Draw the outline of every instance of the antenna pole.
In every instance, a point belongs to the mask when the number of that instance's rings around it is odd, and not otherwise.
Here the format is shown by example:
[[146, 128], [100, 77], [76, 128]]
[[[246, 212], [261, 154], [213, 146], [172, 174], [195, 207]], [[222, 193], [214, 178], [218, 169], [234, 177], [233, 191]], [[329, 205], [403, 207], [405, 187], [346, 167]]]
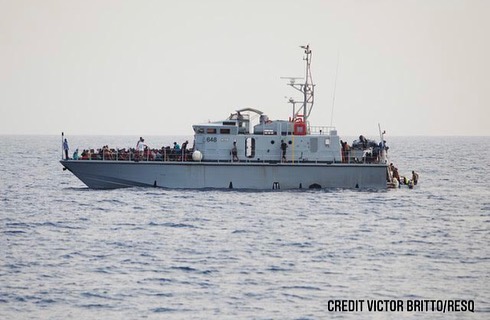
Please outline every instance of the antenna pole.
[[304, 59], [306, 62], [305, 79], [305, 83], [302, 88], [303, 93], [304, 97], [303, 106], [303, 117], [305, 122], [306, 122], [311, 112], [313, 106], [314, 100], [314, 86], [312, 78], [311, 69], [311, 62], [312, 52], [309, 47], [309, 45], [301, 46], [301, 48], [305, 49], [305, 55], [306, 55]]
[[61, 139], [61, 158], [63, 161], [63, 148], [64, 136], [64, 132], [62, 132]]
[[304, 51], [305, 55], [303, 59], [306, 61], [305, 74], [305, 84], [299, 84], [295, 83], [295, 79], [303, 79], [299, 78], [287, 77], [290, 81], [289, 85], [303, 94], [303, 99], [302, 104], [298, 111], [295, 111], [295, 103], [299, 103], [301, 101], [296, 101], [290, 97], [289, 103], [293, 104], [293, 117], [292, 121], [294, 121], [298, 118], [302, 118], [303, 122], [307, 122], [308, 118], [311, 113], [313, 107], [314, 101], [314, 86], [311, 73], [311, 60], [312, 52], [309, 47], [309, 45], [305, 46], [300, 46]]
[[331, 118], [330, 127], [332, 127], [333, 123], [334, 106], [335, 104], [336, 90], [338, 73], [339, 65], [339, 53], [338, 51], [337, 59], [337, 63], [335, 76], [334, 89], [332, 101]]

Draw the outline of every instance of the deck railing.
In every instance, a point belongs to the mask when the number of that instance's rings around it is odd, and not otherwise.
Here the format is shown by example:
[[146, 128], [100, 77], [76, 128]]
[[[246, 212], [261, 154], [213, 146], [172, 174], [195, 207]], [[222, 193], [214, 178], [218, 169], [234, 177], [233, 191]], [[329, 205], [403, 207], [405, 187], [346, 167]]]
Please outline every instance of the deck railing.
[[330, 134], [330, 131], [335, 130], [336, 130], [335, 127], [329, 126], [309, 126], [309, 134], [313, 134], [326, 135]]

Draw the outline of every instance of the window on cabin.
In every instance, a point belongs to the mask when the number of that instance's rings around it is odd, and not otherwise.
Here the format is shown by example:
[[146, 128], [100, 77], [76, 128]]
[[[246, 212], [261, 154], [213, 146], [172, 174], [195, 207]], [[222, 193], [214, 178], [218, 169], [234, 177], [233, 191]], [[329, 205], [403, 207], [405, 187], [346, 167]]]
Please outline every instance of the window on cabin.
[[207, 128], [206, 131], [207, 134], [216, 134], [217, 131], [216, 128]]
[[224, 128], [226, 129], [220, 129], [220, 134], [230, 134], [230, 132], [231, 132], [229, 128]]

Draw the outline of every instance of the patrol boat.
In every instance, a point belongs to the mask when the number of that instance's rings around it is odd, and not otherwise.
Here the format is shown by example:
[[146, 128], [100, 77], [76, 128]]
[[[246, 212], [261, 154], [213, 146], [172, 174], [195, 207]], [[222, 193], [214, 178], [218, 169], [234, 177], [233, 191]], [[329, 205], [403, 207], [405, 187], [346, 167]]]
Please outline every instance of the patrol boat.
[[[324, 188], [366, 188], [383, 189], [388, 187], [392, 181], [387, 159], [383, 134], [380, 129], [380, 144], [362, 138], [350, 148], [342, 146], [337, 130], [330, 126], [316, 127], [310, 125], [309, 119], [314, 103], [314, 86], [310, 68], [312, 53], [309, 46], [300, 46], [304, 49], [305, 73], [304, 78], [289, 78], [289, 86], [302, 93], [302, 101], [288, 100], [292, 105], [292, 113], [288, 120], [271, 120], [262, 111], [252, 108], [245, 108], [237, 110], [224, 120], [194, 125], [194, 147], [176, 152], [167, 147], [159, 150], [145, 150], [143, 154], [137, 150], [112, 150], [104, 149], [80, 159], [61, 159], [61, 164], [90, 188], [105, 189], [138, 186], [173, 188], [185, 188], [252, 189], [256, 190], [279, 189]], [[305, 80], [297, 83], [298, 79]]]

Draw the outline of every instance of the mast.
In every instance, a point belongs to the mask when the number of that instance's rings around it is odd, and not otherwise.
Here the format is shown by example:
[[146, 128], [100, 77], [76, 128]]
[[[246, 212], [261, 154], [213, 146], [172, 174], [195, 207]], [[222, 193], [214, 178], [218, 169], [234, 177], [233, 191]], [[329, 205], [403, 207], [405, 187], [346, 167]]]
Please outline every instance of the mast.
[[309, 45], [304, 46], [300, 46], [304, 51], [305, 55], [303, 59], [306, 65], [305, 68], [305, 80], [304, 84], [298, 84], [293, 80], [299, 78], [291, 78], [289, 85], [299, 91], [303, 94], [303, 99], [302, 106], [295, 112], [295, 104], [299, 102], [292, 99], [288, 101], [293, 104], [293, 121], [299, 118], [306, 122], [311, 113], [313, 107], [314, 101], [314, 89], [315, 85], [313, 83], [311, 71], [311, 63], [312, 51], [310, 50]]

